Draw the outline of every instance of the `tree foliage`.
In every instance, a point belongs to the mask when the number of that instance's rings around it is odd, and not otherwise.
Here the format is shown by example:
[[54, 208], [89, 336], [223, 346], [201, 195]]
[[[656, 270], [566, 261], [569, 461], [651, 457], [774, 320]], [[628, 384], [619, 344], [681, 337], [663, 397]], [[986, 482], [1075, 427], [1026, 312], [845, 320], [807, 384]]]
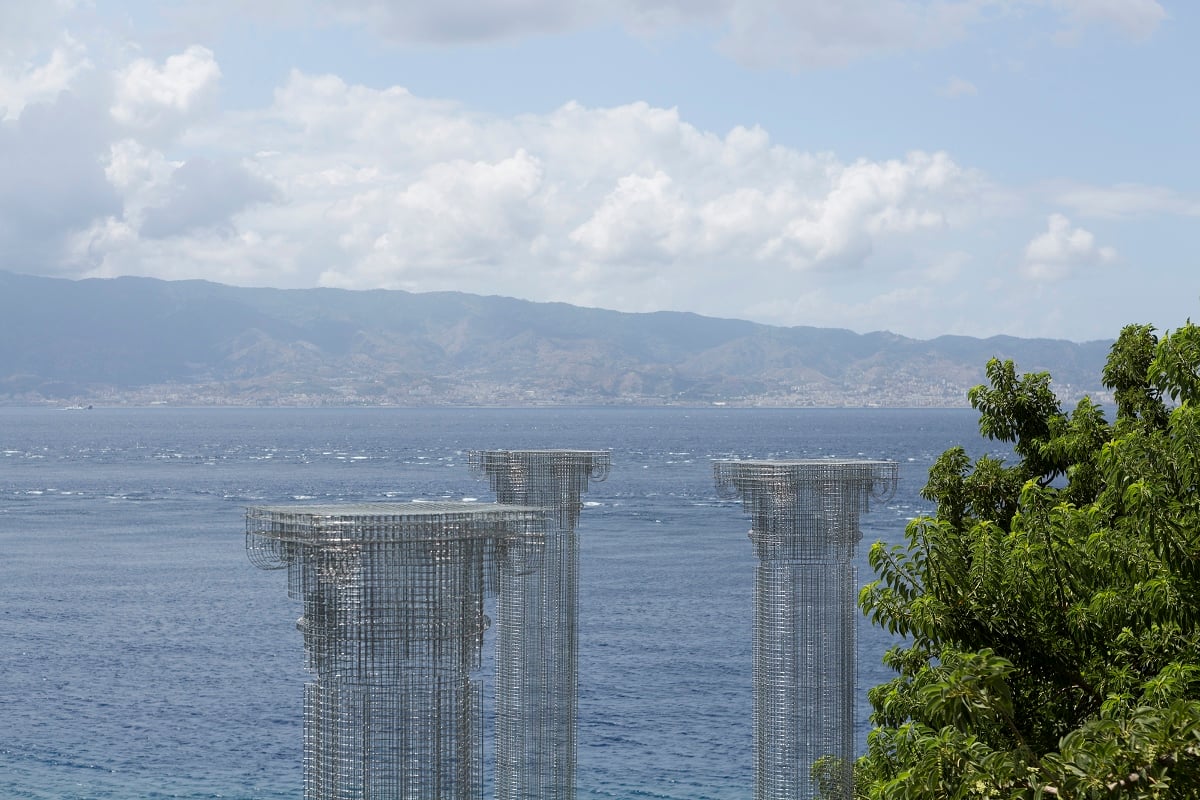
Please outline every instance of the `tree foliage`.
[[854, 772], [856, 798], [1200, 798], [1200, 328], [1190, 324], [1159, 339], [1151, 326], [1126, 326], [1113, 346], [1102, 377], [1117, 403], [1113, 422], [1088, 398], [1064, 413], [1045, 373], [1018, 375], [1012, 362], [991, 361], [987, 367], [988, 382], [968, 394], [985, 436], [1012, 445], [1014, 459], [969, 458], [962, 448], [949, 449], [932, 467], [922, 495], [937, 504], [936, 514], [910, 523], [903, 546], [874, 545], [869, 558], [879, 578], [861, 591], [860, 605], [873, 622], [904, 638], [884, 659], [898, 676], [869, 691], [874, 729]]

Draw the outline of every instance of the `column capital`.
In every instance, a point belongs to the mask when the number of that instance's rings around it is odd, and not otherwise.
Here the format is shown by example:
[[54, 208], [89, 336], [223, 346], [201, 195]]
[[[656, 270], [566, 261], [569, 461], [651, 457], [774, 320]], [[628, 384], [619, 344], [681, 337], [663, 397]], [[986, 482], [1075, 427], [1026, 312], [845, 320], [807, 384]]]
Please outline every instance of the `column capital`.
[[611, 464], [611, 455], [610, 451], [575, 449], [495, 449], [468, 451], [468, 463], [471, 470], [482, 476], [492, 477], [503, 474], [507, 471], [517, 470], [565, 478], [578, 476], [584, 479], [582, 491], [586, 491], [588, 479], [602, 481], [607, 478]]
[[759, 559], [794, 561], [841, 561], [851, 557], [855, 545], [861, 538], [859, 517], [868, 511], [871, 500], [886, 501], [895, 491], [898, 471], [896, 462], [873, 460], [824, 459], [794, 460], [719, 460], [713, 462], [718, 495], [730, 499], [740, 498], [752, 521], [750, 536]]

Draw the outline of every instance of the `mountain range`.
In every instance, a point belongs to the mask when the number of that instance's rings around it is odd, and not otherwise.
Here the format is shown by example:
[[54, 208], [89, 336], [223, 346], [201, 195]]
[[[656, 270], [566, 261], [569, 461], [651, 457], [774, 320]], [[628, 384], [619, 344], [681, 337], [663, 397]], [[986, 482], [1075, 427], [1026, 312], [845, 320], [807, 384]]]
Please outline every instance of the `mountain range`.
[[629, 313], [466, 293], [243, 288], [202, 281], [167, 281], [145, 278], [67, 280], [0, 271], [0, 404], [34, 404], [439, 405], [649, 404], [817, 406], [963, 406], [968, 388], [983, 381], [988, 358], [1012, 358], [1021, 371], [1049, 371], [1064, 402], [1086, 394], [1106, 399], [1098, 378], [1111, 342], [950, 336], [921, 341], [886, 332], [860, 334], [844, 329], [774, 326], [679, 312]]

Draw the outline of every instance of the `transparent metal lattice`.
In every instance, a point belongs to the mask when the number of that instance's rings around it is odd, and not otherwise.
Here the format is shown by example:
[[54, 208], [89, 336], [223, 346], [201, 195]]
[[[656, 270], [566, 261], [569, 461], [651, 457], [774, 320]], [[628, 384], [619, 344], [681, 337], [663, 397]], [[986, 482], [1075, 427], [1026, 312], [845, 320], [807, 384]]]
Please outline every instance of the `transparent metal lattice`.
[[606, 478], [611, 463], [608, 452], [575, 450], [494, 450], [470, 452], [468, 461], [473, 470], [487, 478], [500, 503], [545, 507], [552, 517], [546, 536], [544, 569], [524, 575], [509, 573], [502, 577], [499, 592], [497, 633], [496, 768], [497, 799], [502, 800], [574, 800], [577, 751], [576, 721], [578, 702], [578, 542], [575, 531], [582, 505], [581, 498], [592, 481]]
[[794, 800], [816, 796], [810, 773], [816, 759], [833, 756], [841, 796], [849, 800], [854, 749], [854, 693], [856, 673], [856, 615], [857, 577], [852, 558], [861, 535], [859, 520], [871, 500], [890, 496], [896, 485], [897, 467], [894, 462], [825, 460], [765, 461], [715, 461], [716, 485], [725, 497], [740, 497], [753, 522], [749, 535], [757, 556], [753, 634], [753, 712], [755, 772], [755, 800]]
[[534, 574], [540, 569], [546, 524], [544, 510], [510, 505], [467, 503], [378, 504], [257, 507], [247, 509], [247, 546], [252, 562], [264, 568], [288, 568], [290, 596], [303, 602], [303, 615], [296, 625], [304, 635], [306, 663], [316, 676], [305, 688], [304, 776], [306, 800], [479, 800], [482, 796], [482, 739], [480, 686], [471, 673], [479, 668], [485, 626], [484, 597], [513, 574]]

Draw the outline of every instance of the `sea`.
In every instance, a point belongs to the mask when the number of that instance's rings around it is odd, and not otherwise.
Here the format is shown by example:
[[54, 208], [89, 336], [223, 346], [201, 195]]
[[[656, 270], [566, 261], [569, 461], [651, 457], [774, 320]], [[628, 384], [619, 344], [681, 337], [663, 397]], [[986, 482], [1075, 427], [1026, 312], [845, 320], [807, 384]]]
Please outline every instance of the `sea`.
[[[492, 499], [487, 485], [468, 471], [467, 450], [497, 448], [578, 448], [611, 450], [612, 474], [589, 490], [578, 530], [581, 540], [579, 799], [745, 800], [752, 793], [751, 624], [754, 562], [741, 503], [716, 497], [711, 460], [727, 458], [868, 458], [899, 462], [899, 488], [864, 516], [858, 558], [860, 584], [873, 578], [865, 556], [873, 542], [901, 543], [906, 523], [933, 508], [918, 495], [933, 461], [949, 446], [1004, 456], [1003, 446], [980, 439], [975, 412], [963, 409], [539, 408], [434, 408], [238, 409], [153, 407], [106, 409], [0, 408], [0, 797], [57, 800], [164, 798], [300, 799], [302, 794], [303, 647], [295, 622], [302, 609], [287, 597], [285, 573], [256, 570], [244, 553], [244, 508], [260, 504]], [[863, 619], [859, 626], [857, 742], [863, 748], [870, 725], [865, 690], [892, 677], [880, 658], [895, 641]]]

